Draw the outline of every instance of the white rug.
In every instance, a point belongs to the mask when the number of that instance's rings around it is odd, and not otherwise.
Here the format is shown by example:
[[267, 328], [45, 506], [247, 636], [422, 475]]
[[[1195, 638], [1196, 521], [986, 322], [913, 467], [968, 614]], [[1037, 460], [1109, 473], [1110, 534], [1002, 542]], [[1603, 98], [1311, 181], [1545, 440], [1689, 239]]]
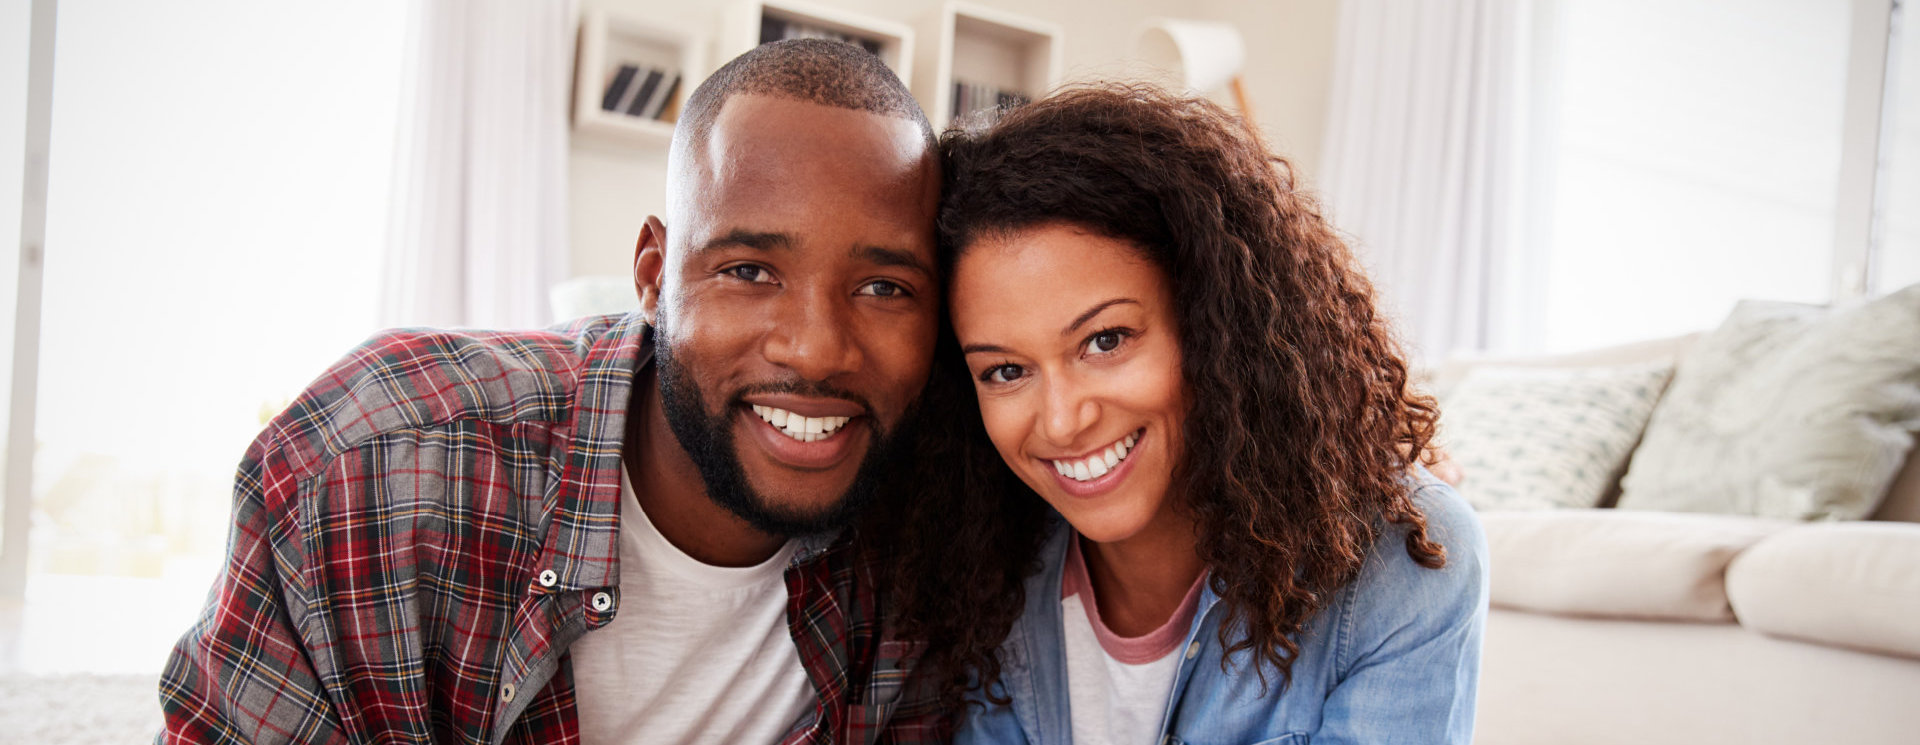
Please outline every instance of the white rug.
[[156, 675], [75, 675], [20, 675], [0, 677], [0, 742], [57, 745], [119, 745], [152, 742], [161, 725]]

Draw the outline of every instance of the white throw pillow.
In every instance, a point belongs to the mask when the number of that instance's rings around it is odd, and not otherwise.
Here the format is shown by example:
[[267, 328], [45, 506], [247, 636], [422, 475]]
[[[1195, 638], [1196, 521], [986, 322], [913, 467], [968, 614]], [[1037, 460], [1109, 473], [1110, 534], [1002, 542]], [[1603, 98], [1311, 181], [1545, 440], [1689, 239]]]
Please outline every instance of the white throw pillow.
[[1608, 492], [1639, 437], [1670, 376], [1671, 364], [1659, 362], [1613, 367], [1554, 368], [1478, 367], [1467, 373], [1442, 404], [1441, 443], [1466, 475], [1459, 491], [1478, 509], [1535, 509], [1561, 507], [1596, 507]]
[[1865, 518], [1875, 507], [1904, 458], [1920, 420], [1920, 284], [1872, 301], [1834, 309], [1790, 303], [1746, 301], [1681, 359], [1671, 389], [1656, 409], [1622, 483], [1621, 509], [1727, 513], [1800, 520]]

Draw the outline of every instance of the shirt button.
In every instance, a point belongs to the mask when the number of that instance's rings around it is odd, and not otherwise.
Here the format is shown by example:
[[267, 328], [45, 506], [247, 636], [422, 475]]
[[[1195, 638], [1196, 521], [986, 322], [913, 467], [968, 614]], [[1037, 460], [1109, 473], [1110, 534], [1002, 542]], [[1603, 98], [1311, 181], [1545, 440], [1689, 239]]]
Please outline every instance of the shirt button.
[[610, 610], [613, 606], [613, 597], [608, 593], [603, 591], [595, 593], [591, 600], [591, 606], [595, 611], [604, 612]]
[[1200, 647], [1200, 643], [1197, 641], [1190, 643], [1185, 654], [1186, 659], [1193, 659], [1198, 654]]
[[516, 693], [516, 689], [514, 685], [511, 683], [504, 685], [501, 695], [501, 701], [510, 703], [514, 700]]
[[557, 573], [550, 569], [542, 571], [538, 577], [539, 583], [545, 587], [553, 587], [558, 581]]

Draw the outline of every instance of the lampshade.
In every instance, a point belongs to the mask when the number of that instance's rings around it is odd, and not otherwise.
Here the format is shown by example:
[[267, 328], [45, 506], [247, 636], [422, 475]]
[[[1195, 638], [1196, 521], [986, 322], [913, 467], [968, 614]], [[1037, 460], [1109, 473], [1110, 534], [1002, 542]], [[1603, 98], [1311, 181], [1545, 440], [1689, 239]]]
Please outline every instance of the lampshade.
[[1240, 32], [1229, 23], [1172, 19], [1154, 19], [1149, 22], [1139, 38], [1135, 54], [1146, 63], [1167, 71], [1195, 92], [1205, 93], [1220, 89], [1237, 75], [1245, 61], [1245, 48]]

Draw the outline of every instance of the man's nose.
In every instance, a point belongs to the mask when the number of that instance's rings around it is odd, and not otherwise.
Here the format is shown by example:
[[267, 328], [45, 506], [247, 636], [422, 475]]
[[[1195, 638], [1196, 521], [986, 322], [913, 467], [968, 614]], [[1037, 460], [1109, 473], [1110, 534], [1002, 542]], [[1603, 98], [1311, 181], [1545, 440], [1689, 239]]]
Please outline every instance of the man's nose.
[[790, 302], [782, 304], [766, 337], [763, 353], [769, 362], [792, 370], [801, 378], [814, 381], [826, 381], [836, 376], [858, 370], [863, 362], [863, 355], [848, 305], [830, 289], [812, 289], [789, 293]]

